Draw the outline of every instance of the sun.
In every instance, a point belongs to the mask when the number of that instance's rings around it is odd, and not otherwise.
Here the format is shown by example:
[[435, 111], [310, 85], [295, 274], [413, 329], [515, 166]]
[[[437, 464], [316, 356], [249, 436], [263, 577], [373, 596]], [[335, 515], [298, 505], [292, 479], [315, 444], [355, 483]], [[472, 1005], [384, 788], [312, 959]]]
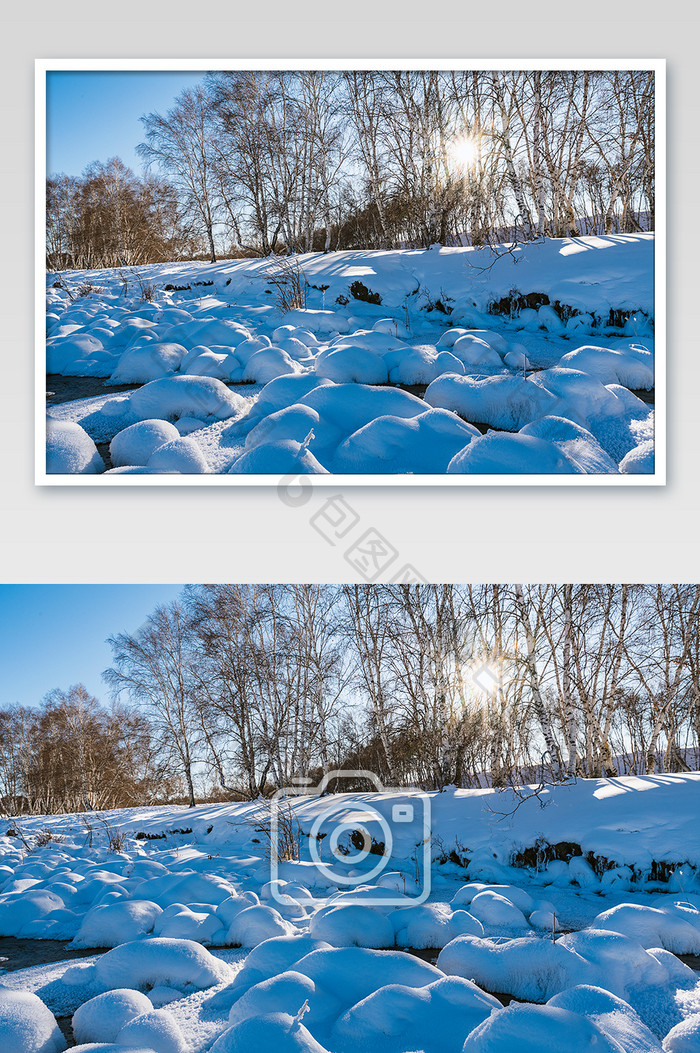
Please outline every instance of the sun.
[[461, 136], [452, 140], [448, 147], [448, 156], [451, 164], [454, 168], [464, 170], [468, 169], [474, 166], [479, 156], [479, 144], [477, 139], [471, 136]]

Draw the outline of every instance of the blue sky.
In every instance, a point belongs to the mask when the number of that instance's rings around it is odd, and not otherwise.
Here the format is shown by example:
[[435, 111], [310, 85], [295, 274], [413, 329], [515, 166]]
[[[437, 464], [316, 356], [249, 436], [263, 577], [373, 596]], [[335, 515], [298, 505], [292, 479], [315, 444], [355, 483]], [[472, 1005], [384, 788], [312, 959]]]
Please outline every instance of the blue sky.
[[106, 702], [109, 698], [100, 673], [111, 664], [111, 651], [105, 641], [108, 636], [124, 631], [132, 632], [140, 626], [155, 606], [176, 599], [184, 586], [180, 585], [0, 585], [0, 708], [16, 703], [35, 705], [54, 687], [66, 688], [81, 681], [92, 694]]
[[138, 174], [143, 171], [134, 147], [144, 138], [140, 117], [150, 112], [166, 112], [182, 90], [201, 81], [206, 71], [51, 71], [47, 73], [47, 174], [64, 173], [78, 177], [92, 160], [104, 161], [117, 155]]

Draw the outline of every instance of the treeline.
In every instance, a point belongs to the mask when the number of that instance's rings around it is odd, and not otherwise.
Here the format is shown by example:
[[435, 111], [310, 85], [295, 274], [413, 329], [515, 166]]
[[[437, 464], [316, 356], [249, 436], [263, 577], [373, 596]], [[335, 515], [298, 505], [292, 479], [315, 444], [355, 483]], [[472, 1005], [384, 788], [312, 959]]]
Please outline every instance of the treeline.
[[109, 711], [79, 688], [51, 694], [40, 709], [15, 707], [0, 713], [0, 793], [5, 805], [37, 812], [107, 807], [182, 798], [193, 804], [199, 795], [250, 799], [301, 778], [316, 780], [332, 769], [369, 769], [389, 784], [437, 788], [604, 776], [696, 768], [700, 744], [700, 586], [692, 585], [215, 585], [187, 587], [180, 602], [157, 608], [137, 632], [112, 636], [113, 666], [104, 675], [115, 696]]
[[[470, 243], [480, 245], [503, 239], [504, 231], [520, 240], [588, 233], [654, 229], [654, 72], [645, 71], [273, 71], [213, 72], [197, 87], [183, 91], [170, 111], [143, 116], [145, 139], [137, 148], [145, 163], [174, 188], [186, 229], [195, 233], [214, 261], [220, 248], [228, 254], [259, 254]], [[52, 222], [62, 245], [61, 217]]]
[[200, 252], [201, 242], [174, 186], [161, 176], [150, 174], [138, 178], [117, 156], [103, 164], [95, 161], [79, 178], [61, 174], [48, 178], [46, 192], [46, 264], [48, 270], [83, 269], [128, 266], [193, 258]]
[[176, 792], [176, 782], [164, 768], [146, 715], [119, 705], [106, 709], [79, 684], [64, 691], [58, 689], [50, 693], [38, 708], [16, 705], [0, 711], [0, 809], [11, 814], [26, 812], [37, 814], [84, 811], [134, 805], [165, 799]]

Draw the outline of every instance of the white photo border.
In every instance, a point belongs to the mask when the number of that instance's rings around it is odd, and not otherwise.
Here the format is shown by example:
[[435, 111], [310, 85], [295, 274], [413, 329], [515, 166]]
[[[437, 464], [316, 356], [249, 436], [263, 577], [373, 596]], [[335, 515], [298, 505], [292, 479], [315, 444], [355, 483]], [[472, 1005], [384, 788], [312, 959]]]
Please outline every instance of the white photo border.
[[512, 486], [666, 486], [667, 450], [666, 303], [666, 60], [629, 58], [559, 59], [518, 58], [502, 59], [439, 59], [295, 58], [276, 59], [248, 57], [241, 59], [186, 58], [122, 59], [107, 58], [35, 59], [35, 486], [249, 486], [278, 487], [290, 478], [274, 474], [236, 475], [55, 475], [46, 472], [46, 349], [45, 326], [46, 271], [45, 266], [46, 222], [46, 75], [52, 71], [157, 71], [318, 69], [331, 70], [431, 69], [436, 70], [653, 70], [655, 75], [655, 154], [656, 204], [654, 261], [655, 343], [655, 420], [654, 431], [655, 471], [646, 475], [606, 475], [490, 474], [476, 475], [338, 474], [303, 476], [315, 486], [443, 486], [447, 487]]

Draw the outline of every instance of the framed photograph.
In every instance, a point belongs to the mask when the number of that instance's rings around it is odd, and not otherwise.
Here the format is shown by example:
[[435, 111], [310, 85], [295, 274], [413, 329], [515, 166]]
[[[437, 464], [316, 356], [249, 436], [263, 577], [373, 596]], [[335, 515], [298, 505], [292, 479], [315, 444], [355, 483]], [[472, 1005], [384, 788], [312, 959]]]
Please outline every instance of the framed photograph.
[[665, 63], [661, 60], [357, 60], [38, 60], [36, 156], [36, 483], [56, 485], [275, 485], [307, 478], [320, 485], [660, 485], [665, 483]]

